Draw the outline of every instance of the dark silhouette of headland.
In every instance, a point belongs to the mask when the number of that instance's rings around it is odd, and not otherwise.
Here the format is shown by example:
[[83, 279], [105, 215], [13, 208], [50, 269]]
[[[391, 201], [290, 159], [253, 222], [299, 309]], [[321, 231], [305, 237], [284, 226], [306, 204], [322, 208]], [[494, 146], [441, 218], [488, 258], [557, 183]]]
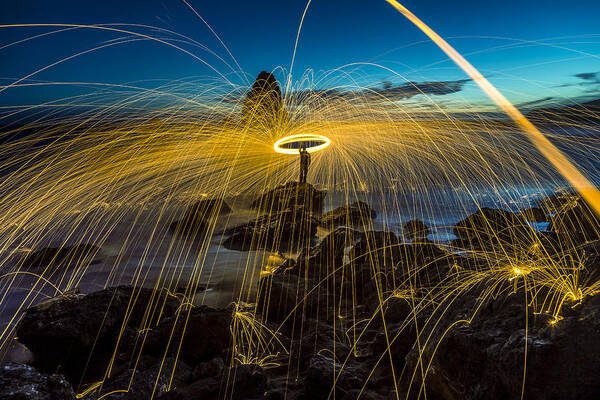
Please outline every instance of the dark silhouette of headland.
[[272, 73], [265, 71], [261, 71], [257, 77], [252, 87], [245, 98], [242, 107], [242, 124], [246, 125], [250, 125], [255, 129], [283, 129], [289, 121], [289, 117], [282, 100], [282, 95], [280, 87], [276, 79]]

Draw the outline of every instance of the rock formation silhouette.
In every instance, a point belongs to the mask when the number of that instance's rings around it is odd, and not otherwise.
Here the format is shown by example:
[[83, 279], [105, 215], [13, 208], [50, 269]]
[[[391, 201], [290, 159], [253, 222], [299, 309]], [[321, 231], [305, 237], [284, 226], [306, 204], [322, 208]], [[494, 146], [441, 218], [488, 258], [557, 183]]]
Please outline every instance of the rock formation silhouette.
[[248, 93], [243, 103], [242, 110], [242, 124], [249, 125], [256, 129], [276, 129], [284, 127], [289, 121], [288, 114], [284, 107], [282, 100], [281, 90], [277, 81], [272, 73], [262, 71], [256, 79], [251, 89]]

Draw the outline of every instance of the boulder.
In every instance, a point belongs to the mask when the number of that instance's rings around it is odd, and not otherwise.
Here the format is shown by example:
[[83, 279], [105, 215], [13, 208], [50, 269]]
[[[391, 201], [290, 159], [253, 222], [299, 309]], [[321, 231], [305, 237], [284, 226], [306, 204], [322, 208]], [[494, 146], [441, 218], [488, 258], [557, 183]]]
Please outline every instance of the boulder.
[[226, 376], [222, 377], [216, 376], [218, 377], [210, 377], [198, 380], [188, 385], [178, 387], [164, 393], [157, 397], [158, 400], [221, 400], [220, 393], [221, 389], [224, 384], [223, 382], [226, 378]]
[[199, 306], [190, 308], [188, 316], [185, 311], [173, 316], [165, 318], [148, 334], [144, 351], [148, 354], [159, 357], [166, 353], [173, 356], [177, 355], [189, 365], [193, 366], [201, 362], [210, 360], [219, 355], [230, 346], [232, 338], [230, 329], [231, 319], [231, 311], [226, 309], [216, 309], [205, 306]]
[[231, 398], [243, 398], [247, 399], [252, 398], [262, 399], [264, 396], [265, 390], [267, 383], [267, 377], [262, 367], [254, 364], [243, 364], [229, 369], [229, 375], [231, 378], [231, 386], [230, 388]]
[[189, 207], [186, 211], [185, 215], [185, 219], [191, 219], [189, 220], [200, 219], [204, 219], [216, 217], [224, 215], [230, 214], [232, 211], [231, 207], [222, 199], [217, 199], [214, 198], [210, 199], [204, 199], [197, 202]]
[[158, 397], [163, 394], [168, 392], [169, 387], [176, 387], [183, 386], [189, 383], [191, 378], [191, 369], [183, 361], [170, 357], [164, 359], [160, 358], [143, 358], [134, 366], [127, 368], [104, 381], [102, 385], [102, 390], [88, 397], [99, 399], [104, 395], [111, 394], [107, 398], [114, 400], [145, 400]]
[[182, 239], [188, 239], [191, 241], [196, 241], [200, 242], [206, 235], [209, 229], [209, 225], [206, 221], [197, 219], [195, 220], [181, 220], [175, 221], [169, 225], [169, 229], [173, 234]]
[[294, 182], [289, 182], [286, 184], [275, 188], [264, 193], [251, 203], [251, 208], [258, 209], [263, 212], [271, 214], [291, 208], [302, 207], [308, 211], [318, 213], [322, 212], [323, 206], [323, 201], [326, 195], [326, 191], [320, 191], [314, 188], [311, 184]]
[[[374, 355], [378, 357], [385, 356], [388, 349], [395, 368], [400, 370], [405, 367], [405, 360], [407, 355], [411, 350], [416, 342], [417, 338], [417, 331], [412, 319], [408, 318], [407, 320], [396, 323], [390, 323], [386, 326], [387, 332], [382, 329], [380, 330], [371, 344]], [[414, 370], [409, 370], [411, 374]], [[389, 360], [388, 367], [389, 369]]]
[[227, 237], [223, 243], [226, 248], [243, 251], [263, 249], [274, 251], [285, 251], [292, 252], [309, 244], [316, 239], [318, 220], [302, 207], [297, 207], [278, 212], [264, 215], [245, 224], [229, 229], [224, 232]]
[[397, 250], [396, 248], [402, 243], [394, 233], [385, 231], [368, 231], [360, 234], [356, 244], [351, 249], [349, 255], [350, 259], [355, 263], [369, 263], [371, 260], [381, 262], [383, 265], [387, 262], [394, 264], [394, 255]]
[[[163, 293], [147, 289], [122, 286], [85, 295], [77, 294], [51, 299], [26, 310], [16, 329], [18, 340], [29, 348], [33, 352], [36, 367], [45, 372], [54, 372], [60, 367], [69, 381], [74, 383], [94, 381], [103, 376], [108, 362], [117, 349], [117, 343], [126, 350], [136, 338], [138, 329], [143, 325], [152, 327], [162, 315], [171, 315], [179, 305], [179, 301]], [[154, 312], [146, 319], [146, 311], [150, 311], [159, 306], [163, 312]]]
[[457, 223], [454, 228], [454, 234], [458, 238], [454, 243], [459, 247], [463, 247], [500, 252], [512, 252], [519, 251], [530, 246], [537, 239], [534, 230], [528, 225], [526, 220], [520, 215], [513, 212], [500, 209], [481, 208], [475, 213]]
[[414, 244], [403, 243], [392, 232], [366, 232], [350, 250], [349, 256], [354, 268], [354, 278], [356, 282], [366, 283], [376, 274], [384, 273], [380, 276], [385, 290], [393, 290], [395, 285], [411, 278], [411, 282], [427, 286], [438, 282], [444, 278], [455, 261], [455, 256], [451, 253], [442, 249], [432, 242], [427, 240]]
[[221, 216], [229, 214], [232, 212], [231, 207], [222, 199], [204, 199], [188, 207], [182, 219], [171, 223], [170, 230], [174, 233], [186, 236], [196, 236], [201, 237], [206, 231], [208, 227], [207, 220], [212, 220]]
[[579, 260], [579, 264], [575, 264], [579, 269], [577, 277], [580, 282], [584, 282], [588, 285], [596, 282], [600, 282], [600, 240], [589, 241], [574, 248], [568, 252], [563, 249], [561, 253], [561, 256], [569, 255], [572, 260]]
[[348, 253], [349, 262], [345, 264], [341, 272], [344, 274], [344, 280], [346, 283], [345, 292], [339, 294], [343, 297], [345, 296], [360, 304], [368, 303], [371, 297], [374, 301], [379, 298], [377, 296], [378, 291], [373, 278], [377, 276], [383, 277], [392, 272], [397, 261], [398, 251], [398, 247], [401, 243], [394, 233], [383, 231], [368, 231], [357, 233], [354, 244], [350, 249]]
[[[331, 349], [335, 348], [335, 358], [337, 361], [346, 359], [351, 354], [351, 346], [347, 341], [339, 337], [339, 325], [336, 331], [335, 321], [326, 321], [319, 316], [319, 323], [312, 323], [317, 316], [308, 316], [311, 321], [307, 324], [303, 323], [302, 335], [300, 338], [298, 360], [301, 366], [304, 376], [314, 356], [318, 354], [321, 349]], [[326, 358], [330, 360], [333, 353], [329, 352]], [[337, 363], [336, 367], [340, 369], [341, 365]], [[333, 364], [329, 365], [333, 368]]]
[[226, 369], [221, 375], [203, 378], [185, 386], [179, 386], [170, 391], [163, 394], [157, 399], [162, 400], [218, 400], [226, 398], [245, 400], [259, 400], [264, 398], [267, 384], [267, 377], [263, 370], [260, 366], [253, 364], [243, 364]]
[[569, 197], [569, 201], [564, 203], [557, 212], [551, 219], [548, 230], [555, 232], [560, 236], [566, 238], [563, 242], [569, 241], [575, 244], [582, 243], [588, 241], [600, 239], [600, 221], [590, 206], [581, 196], [575, 195]]
[[302, 309], [296, 308], [300, 301], [300, 296], [305, 284], [304, 280], [293, 274], [284, 274], [272, 275], [264, 277], [259, 280], [256, 303], [257, 310], [262, 316], [264, 321], [271, 321], [280, 322], [286, 320], [293, 320], [295, 314], [301, 314]]
[[386, 397], [382, 396], [372, 391], [364, 391], [360, 389], [353, 389], [346, 392], [342, 400], [354, 400], [358, 399], [365, 400], [381, 400], [388, 399], [396, 397], [394, 392], [390, 392]]
[[365, 238], [350, 250], [351, 270], [346, 270], [353, 273], [346, 275], [347, 279], [352, 279], [354, 285], [352, 294], [363, 304], [367, 305], [371, 310], [375, 310], [380, 304], [377, 286], [373, 278], [377, 275], [379, 288], [389, 295], [394, 295], [399, 290], [409, 287], [432, 288], [448, 277], [459, 256], [438, 247], [435, 243], [427, 241], [410, 244], [406, 243], [398, 243], [397, 238], [379, 233], [379, 238], [372, 241], [380, 244], [368, 246]]
[[348, 391], [361, 388], [366, 380], [368, 373], [355, 366], [348, 364], [342, 365], [327, 355], [321, 354], [317, 354], [310, 359], [308, 365], [304, 382], [306, 394], [311, 398], [318, 399], [323, 399], [343, 397]]
[[392, 295], [382, 304], [385, 319], [387, 323], [395, 324], [403, 322], [412, 313], [411, 299], [409, 299]]
[[328, 212], [321, 217], [320, 225], [328, 229], [333, 229], [340, 226], [358, 227], [368, 225], [377, 215], [375, 211], [367, 204], [364, 202], [358, 201], [351, 204], [340, 207]]
[[10, 363], [0, 365], [0, 398], [4, 400], [75, 400], [75, 394], [71, 385], [63, 375], [55, 374], [44, 374], [39, 372], [31, 366], [27, 365]]
[[548, 222], [549, 218], [546, 214], [544, 210], [538, 207], [531, 207], [523, 210], [519, 213], [524, 219], [530, 222], [542, 223], [543, 222]]
[[420, 220], [409, 220], [403, 227], [403, 234], [405, 238], [410, 241], [424, 241], [431, 232], [425, 223]]
[[217, 356], [211, 360], [199, 363], [194, 369], [192, 373], [192, 379], [195, 381], [209, 377], [221, 376], [225, 368], [225, 363], [221, 357]]
[[[525, 309], [523, 295], [513, 295], [503, 299], [491, 300], [484, 305], [471, 324], [460, 324], [451, 329], [441, 341], [437, 339], [423, 352], [424, 362], [429, 362], [435, 346], [435, 354], [426, 379], [427, 397], [446, 399], [519, 399], [524, 388], [523, 398], [547, 400], [593, 399], [600, 397], [600, 381], [597, 373], [600, 369], [600, 344], [597, 339], [600, 328], [600, 296], [586, 297], [578, 307], [571, 309], [568, 304], [563, 305], [564, 319], [552, 324], [550, 315], [540, 314], [535, 315], [530, 308]], [[419, 352], [415, 347], [407, 357], [407, 366], [410, 371], [419, 370], [418, 357]], [[418, 391], [422, 378], [416, 375], [411, 392]], [[527, 312], [529, 323], [526, 327], [525, 316]], [[404, 384], [409, 386], [408, 377]]]
[[394, 259], [396, 262], [393, 271], [395, 283], [400, 283], [408, 281], [413, 285], [420, 287], [430, 287], [437, 284], [446, 277], [457, 259], [456, 255], [438, 247], [434, 242], [426, 242], [410, 244], [403, 244], [395, 247]]
[[342, 266], [346, 248], [353, 245], [357, 236], [357, 232], [351, 229], [344, 227], [339, 227], [327, 235], [323, 239], [318, 245], [303, 249], [300, 253], [296, 261], [296, 267], [295, 271], [303, 276], [322, 278], [332, 273], [337, 269]]
[[339, 305], [333, 298], [333, 293], [328, 289], [328, 285], [316, 279], [305, 278], [292, 271], [264, 276], [259, 280], [256, 301], [256, 310], [262, 317], [263, 321], [282, 323], [291, 323], [301, 320], [305, 327], [309, 322], [307, 318], [315, 318], [326, 320], [337, 316], [337, 311], [333, 305]]
[[77, 244], [77, 245], [58, 247], [51, 247], [35, 250], [28, 254], [23, 260], [22, 264], [24, 269], [33, 270], [43, 270], [48, 268], [49, 272], [64, 269], [71, 269], [82, 266], [87, 266], [101, 262], [101, 248], [91, 244]]
[[538, 207], [546, 211], [550, 214], [555, 214], [560, 212], [565, 207], [569, 208], [576, 202], [581, 199], [581, 195], [576, 191], [572, 189], [563, 189], [543, 198], [538, 201]]

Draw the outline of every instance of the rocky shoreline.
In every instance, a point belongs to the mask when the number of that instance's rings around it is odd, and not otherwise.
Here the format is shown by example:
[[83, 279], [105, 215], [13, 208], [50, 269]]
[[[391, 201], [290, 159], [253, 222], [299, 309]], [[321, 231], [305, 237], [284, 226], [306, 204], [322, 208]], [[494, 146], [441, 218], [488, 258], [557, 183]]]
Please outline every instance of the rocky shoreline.
[[[217, 399], [372, 399], [419, 398], [448, 399], [551, 399], [590, 399], [600, 397], [600, 297], [595, 296], [600, 275], [600, 225], [591, 209], [577, 194], [569, 193], [548, 197], [536, 207], [518, 213], [484, 207], [455, 225], [456, 240], [447, 248], [427, 240], [429, 228], [419, 220], [406, 223], [404, 239], [391, 232], [367, 230], [370, 221], [378, 215], [367, 203], [357, 202], [323, 214], [324, 193], [307, 184], [290, 183], [263, 194], [251, 205], [263, 214], [256, 219], [223, 232], [225, 247], [241, 251], [263, 249], [278, 252], [298, 252], [298, 256], [260, 276], [255, 302], [238, 302], [221, 309], [195, 305], [188, 299], [197, 288], [184, 288], [179, 291], [122, 286], [87, 294], [67, 293], [26, 310], [16, 329], [17, 340], [32, 352], [31, 365], [7, 363], [0, 367], [0, 399], [29, 399], [87, 399], [153, 399], [168, 400]], [[173, 234], [198, 237], [204, 234], [207, 218], [232, 212], [224, 202], [203, 200], [172, 225]], [[546, 232], [535, 232], [530, 222], [550, 221]], [[54, 259], [47, 250], [34, 258], [36, 265]], [[320, 242], [315, 235], [318, 226], [330, 232]], [[72, 258], [72, 251], [61, 250], [60, 259]]]

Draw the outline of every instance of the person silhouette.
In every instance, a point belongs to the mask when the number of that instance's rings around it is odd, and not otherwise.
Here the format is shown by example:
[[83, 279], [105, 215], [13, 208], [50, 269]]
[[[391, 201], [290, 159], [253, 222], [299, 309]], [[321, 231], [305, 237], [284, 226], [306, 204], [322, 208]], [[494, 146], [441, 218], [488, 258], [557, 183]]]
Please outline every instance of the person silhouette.
[[304, 145], [301, 145], [300, 150], [299, 148], [300, 160], [300, 183], [306, 183], [308, 170], [309, 166], [311, 162], [311, 157]]

